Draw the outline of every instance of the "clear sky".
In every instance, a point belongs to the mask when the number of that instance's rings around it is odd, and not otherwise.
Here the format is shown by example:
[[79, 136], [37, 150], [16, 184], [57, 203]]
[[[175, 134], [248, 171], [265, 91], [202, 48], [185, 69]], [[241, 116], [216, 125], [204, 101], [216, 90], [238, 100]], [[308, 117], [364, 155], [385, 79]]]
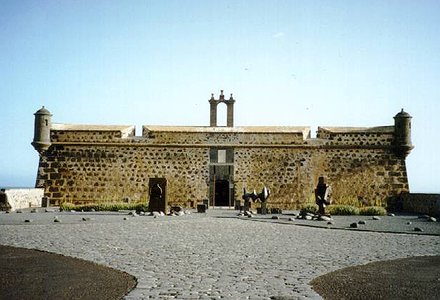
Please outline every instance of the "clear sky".
[[221, 88], [235, 96], [235, 125], [274, 125], [311, 126], [314, 133], [318, 126], [377, 126], [394, 124], [393, 116], [403, 108], [413, 116], [413, 142], [416, 147], [407, 159], [411, 192], [439, 192], [440, 150], [440, 1], [406, 0], [354, 1], [254, 1], [183, 1], [107, 1], [79, 0], [50, 1], [0, 0], [0, 99], [1, 103], [0, 152], [0, 186], [34, 186], [39, 156], [32, 147], [34, 112], [44, 105], [52, 112], [54, 122], [63, 123], [135, 125], [140, 134], [141, 125], [209, 125], [209, 99], [212, 92], [217, 96]]

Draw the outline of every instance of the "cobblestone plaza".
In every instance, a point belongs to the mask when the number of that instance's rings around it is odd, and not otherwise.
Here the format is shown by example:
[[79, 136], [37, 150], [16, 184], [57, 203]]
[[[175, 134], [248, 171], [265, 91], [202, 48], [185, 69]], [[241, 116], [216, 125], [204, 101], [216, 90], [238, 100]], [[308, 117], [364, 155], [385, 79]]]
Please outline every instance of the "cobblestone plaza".
[[[438, 222], [429, 223], [413, 216], [382, 217], [376, 224], [375, 231], [392, 226], [393, 232], [384, 232], [349, 230], [333, 230], [301, 226], [311, 224], [300, 220], [290, 221], [288, 216], [282, 214], [278, 220], [269, 218], [237, 218], [237, 211], [217, 209], [204, 214], [195, 213], [178, 217], [160, 217], [144, 216], [134, 217], [121, 213], [33, 213], [26, 212], [0, 215], [0, 244], [43, 250], [84, 259], [121, 270], [133, 275], [138, 279], [138, 285], [125, 299], [164, 298], [189, 299], [268, 299], [272, 297], [297, 297], [301, 299], [321, 299], [308, 284], [314, 277], [345, 267], [376, 261], [424, 255], [438, 255], [440, 251], [440, 227]], [[427, 229], [426, 234], [402, 234], [405, 230], [401, 229], [399, 234], [396, 230], [408, 223], [409, 218]], [[352, 220], [347, 217], [334, 218], [335, 227], [346, 228]], [[57, 215], [59, 223], [52, 222]], [[366, 221], [368, 217], [357, 217]], [[315, 220], [315, 224], [327, 224], [320, 222]], [[32, 222], [25, 223], [25, 218]]]

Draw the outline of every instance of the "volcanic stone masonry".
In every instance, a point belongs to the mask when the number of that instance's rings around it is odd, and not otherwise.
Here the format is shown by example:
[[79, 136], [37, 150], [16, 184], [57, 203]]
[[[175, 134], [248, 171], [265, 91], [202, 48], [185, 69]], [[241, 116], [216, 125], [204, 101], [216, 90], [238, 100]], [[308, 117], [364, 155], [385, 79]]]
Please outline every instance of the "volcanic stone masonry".
[[[413, 148], [411, 141], [411, 116], [402, 110], [394, 118], [394, 125], [374, 127], [318, 127], [317, 138], [310, 138], [310, 127], [265, 126], [234, 127], [233, 108], [235, 101], [232, 95], [226, 100], [222, 90], [219, 99], [210, 98], [210, 126], [143, 126], [142, 137], [135, 136], [135, 126], [82, 125], [52, 124], [50, 112], [44, 107], [35, 113], [35, 125], [33, 145], [40, 155], [36, 186], [44, 189], [44, 194], [50, 201], [51, 205], [58, 205], [64, 202], [80, 204], [88, 203], [129, 201], [148, 203], [152, 182], [165, 182], [164, 191], [166, 206], [183, 205], [194, 205], [208, 198], [210, 206], [233, 206], [236, 199], [240, 201], [243, 188], [260, 190], [266, 185], [271, 191], [267, 207], [296, 208], [313, 198], [313, 192], [319, 177], [323, 175], [332, 186], [334, 203], [380, 205], [389, 199], [409, 190], [405, 159]], [[227, 105], [227, 126], [217, 126], [217, 105]]]

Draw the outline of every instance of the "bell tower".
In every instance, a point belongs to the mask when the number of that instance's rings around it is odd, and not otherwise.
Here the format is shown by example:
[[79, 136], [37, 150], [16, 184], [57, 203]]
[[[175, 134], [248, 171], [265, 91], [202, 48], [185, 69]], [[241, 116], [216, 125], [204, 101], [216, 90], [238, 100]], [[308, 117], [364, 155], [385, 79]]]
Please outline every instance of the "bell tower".
[[226, 104], [227, 108], [227, 127], [233, 127], [234, 125], [234, 108], [235, 98], [234, 100], [232, 93], [229, 98], [230, 99], [226, 100], [222, 89], [218, 100], [214, 98], [214, 94], [212, 94], [210, 100], [209, 98], [210, 108], [210, 126], [213, 127], [217, 127], [217, 108], [218, 104], [222, 103]]

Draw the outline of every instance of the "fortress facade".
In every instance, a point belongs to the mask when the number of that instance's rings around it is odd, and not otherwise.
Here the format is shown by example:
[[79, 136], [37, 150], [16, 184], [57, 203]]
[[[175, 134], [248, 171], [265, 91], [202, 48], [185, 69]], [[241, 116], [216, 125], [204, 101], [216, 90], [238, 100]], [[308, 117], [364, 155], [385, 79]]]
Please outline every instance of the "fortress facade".
[[[411, 140], [411, 116], [402, 110], [394, 118], [394, 125], [373, 127], [318, 127], [317, 138], [311, 138], [309, 127], [296, 127], [256, 126], [234, 127], [234, 100], [231, 94], [228, 100], [222, 92], [217, 100], [213, 94], [210, 100], [210, 126], [142, 126], [142, 136], [135, 136], [135, 126], [80, 125], [52, 124], [50, 112], [43, 107], [35, 113], [35, 125], [33, 145], [40, 155], [36, 186], [44, 189], [44, 193], [53, 206], [66, 202], [79, 204], [116, 201], [149, 202], [153, 185], [159, 185], [163, 194], [163, 202], [160, 206], [196, 204], [207, 198], [210, 206], [233, 206], [235, 200], [241, 199], [243, 188], [260, 190], [266, 185], [271, 191], [268, 207], [297, 208], [311, 199], [319, 177], [323, 175], [332, 186], [334, 203], [346, 203], [361, 202], [365, 205], [382, 205], [389, 198], [409, 191], [405, 159], [413, 147]], [[227, 105], [227, 126], [217, 126], [217, 105]]]

